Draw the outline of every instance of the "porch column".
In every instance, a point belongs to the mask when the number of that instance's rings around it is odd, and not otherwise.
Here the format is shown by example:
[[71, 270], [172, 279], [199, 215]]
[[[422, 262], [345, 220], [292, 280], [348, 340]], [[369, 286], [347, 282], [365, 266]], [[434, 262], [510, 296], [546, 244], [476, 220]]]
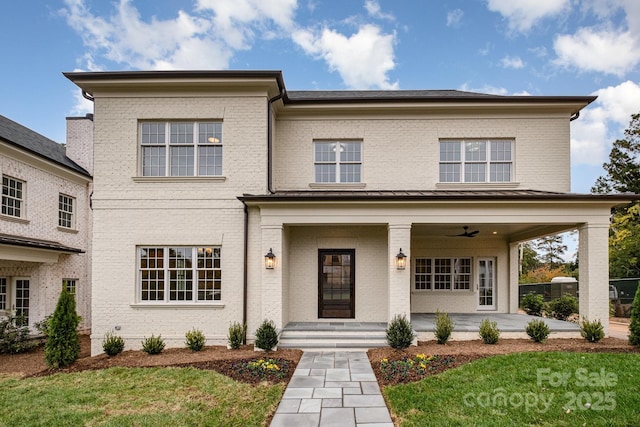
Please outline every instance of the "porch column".
[[277, 225], [263, 225], [261, 230], [262, 246], [261, 255], [266, 255], [271, 249], [275, 257], [275, 265], [273, 269], [265, 269], [264, 256], [261, 260], [262, 275], [261, 310], [261, 317], [260, 322], [266, 319], [274, 321], [275, 325], [280, 330], [283, 326], [283, 267], [285, 264], [285, 255], [283, 252], [283, 227], [281, 223]]
[[[405, 315], [410, 321], [411, 307], [410, 303], [411, 263], [411, 224], [388, 224], [388, 280], [389, 284], [388, 295], [388, 316], [390, 321], [396, 315]], [[407, 256], [406, 261], [406, 266], [404, 270], [398, 270], [396, 264], [396, 256], [400, 250]]]
[[509, 313], [517, 313], [519, 304], [519, 243], [509, 243], [509, 284], [508, 288], [509, 296]]
[[608, 245], [609, 223], [588, 223], [579, 227], [579, 307], [580, 315], [586, 317], [590, 320], [600, 320], [604, 327], [604, 332], [608, 336], [609, 324], [609, 302], [608, 298], [609, 280]]

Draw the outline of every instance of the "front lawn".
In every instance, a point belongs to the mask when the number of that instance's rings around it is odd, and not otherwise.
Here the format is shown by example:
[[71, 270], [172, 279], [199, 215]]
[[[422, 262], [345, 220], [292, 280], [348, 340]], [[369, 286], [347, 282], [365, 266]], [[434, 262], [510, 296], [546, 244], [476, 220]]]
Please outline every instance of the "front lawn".
[[386, 387], [383, 391], [393, 415], [402, 426], [509, 426], [518, 425], [541, 426], [623, 426], [640, 425], [640, 354], [542, 352], [538, 353], [521, 353], [488, 357], [436, 375], [415, 383]]
[[270, 413], [274, 411], [284, 391], [285, 384], [269, 385], [265, 383], [254, 385], [240, 383], [215, 372], [190, 368], [119, 368], [60, 374], [36, 378], [20, 379], [0, 375], [0, 426], [94, 425], [109, 426], [257, 426], [264, 425]]

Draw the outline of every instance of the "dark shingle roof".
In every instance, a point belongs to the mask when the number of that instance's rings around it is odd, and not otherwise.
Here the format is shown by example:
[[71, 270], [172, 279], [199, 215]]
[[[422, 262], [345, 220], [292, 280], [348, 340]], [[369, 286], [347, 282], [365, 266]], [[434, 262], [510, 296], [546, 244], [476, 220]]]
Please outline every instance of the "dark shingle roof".
[[66, 151], [64, 146], [48, 138], [1, 115], [0, 116], [0, 139], [12, 145], [20, 148], [84, 175], [91, 176], [88, 172], [66, 156]]

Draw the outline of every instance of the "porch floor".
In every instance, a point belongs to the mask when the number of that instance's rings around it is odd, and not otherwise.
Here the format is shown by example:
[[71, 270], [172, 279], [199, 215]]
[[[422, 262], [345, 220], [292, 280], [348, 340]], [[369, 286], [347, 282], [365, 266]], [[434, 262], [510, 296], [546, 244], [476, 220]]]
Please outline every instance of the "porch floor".
[[[501, 332], [524, 332], [529, 321], [542, 318], [524, 314], [510, 313], [449, 313], [450, 318], [454, 321], [454, 332], [478, 332], [481, 321], [486, 318], [496, 322]], [[284, 330], [291, 331], [340, 331], [344, 332], [383, 331], [387, 328], [387, 323], [379, 322], [333, 321], [325, 322], [290, 322], [285, 325]], [[435, 313], [411, 313], [412, 328], [417, 332], [433, 332], [435, 328]], [[543, 318], [552, 332], [575, 332], [580, 330], [578, 324], [554, 319]]]

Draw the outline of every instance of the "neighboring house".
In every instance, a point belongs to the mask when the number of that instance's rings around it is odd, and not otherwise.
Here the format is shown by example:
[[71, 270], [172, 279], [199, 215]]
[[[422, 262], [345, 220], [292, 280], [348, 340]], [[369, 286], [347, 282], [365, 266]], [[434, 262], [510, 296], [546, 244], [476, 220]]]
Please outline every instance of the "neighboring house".
[[104, 334], [115, 329], [134, 348], [146, 336], [159, 333], [170, 345], [183, 346], [185, 332], [194, 327], [203, 330], [210, 343], [225, 342], [230, 322], [246, 322], [250, 336], [263, 319], [272, 319], [279, 328], [290, 322], [329, 322], [334, 321], [387, 322], [396, 314], [447, 312], [517, 313], [518, 306], [518, 242], [573, 229], [579, 230], [580, 313], [608, 325], [608, 236], [610, 207], [635, 199], [632, 195], [570, 194], [570, 123], [595, 96], [501, 96], [455, 91], [286, 91], [280, 71], [177, 71], [169, 72], [96, 72], [64, 74], [94, 100], [95, 156], [92, 317], [92, 353], [100, 353]]
[[67, 146], [60, 144], [0, 115], [0, 173], [2, 177], [2, 196], [0, 218], [0, 315], [11, 311], [24, 315], [33, 331], [34, 324], [54, 311], [62, 286], [76, 295], [77, 313], [82, 317], [81, 328], [88, 329], [91, 325], [90, 303], [91, 289], [91, 253], [90, 249], [91, 219], [90, 203], [92, 158], [91, 131], [93, 126], [91, 117], [67, 119]]

